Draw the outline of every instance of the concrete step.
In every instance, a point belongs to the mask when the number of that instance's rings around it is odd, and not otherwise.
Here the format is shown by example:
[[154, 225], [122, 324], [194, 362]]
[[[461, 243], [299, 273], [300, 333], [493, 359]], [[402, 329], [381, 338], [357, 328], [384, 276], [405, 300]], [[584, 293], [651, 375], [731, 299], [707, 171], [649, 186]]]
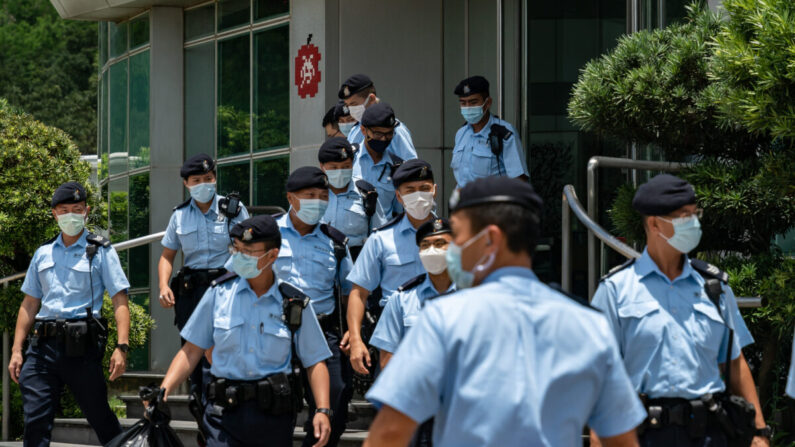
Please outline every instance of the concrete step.
[[[127, 372], [114, 382], [108, 382], [109, 396], [137, 395], [138, 391], [141, 386], [148, 386], [152, 383], [159, 386], [165, 375], [161, 373], [146, 371], [141, 371], [137, 372]], [[188, 394], [189, 390], [187, 381], [185, 381], [178, 389], [176, 394]]]
[[[56, 418], [52, 434], [53, 447], [94, 446], [100, 445], [94, 431], [85, 419], [62, 419]], [[195, 422], [183, 421], [172, 421], [170, 424], [186, 447], [196, 445], [197, 426]], [[342, 447], [360, 447], [368, 433], [363, 430], [346, 430], [338, 445]], [[295, 428], [293, 447], [299, 447], [306, 435], [301, 426]], [[138, 419], [120, 419], [123, 429], [127, 429], [137, 422]], [[21, 444], [10, 444], [16, 447]]]

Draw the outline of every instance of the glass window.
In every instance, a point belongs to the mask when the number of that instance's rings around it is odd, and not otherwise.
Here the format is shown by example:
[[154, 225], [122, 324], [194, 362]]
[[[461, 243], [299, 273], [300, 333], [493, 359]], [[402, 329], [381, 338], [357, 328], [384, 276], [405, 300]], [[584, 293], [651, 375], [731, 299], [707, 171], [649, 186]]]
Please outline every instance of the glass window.
[[128, 60], [123, 60], [111, 66], [109, 70], [110, 76], [110, 119], [110, 146], [109, 171], [111, 175], [125, 172], [127, 169], [127, 116], [128, 106], [127, 101], [128, 97], [127, 72]]
[[98, 138], [99, 157], [98, 176], [101, 180], [108, 176], [108, 103], [109, 71], [105, 71], [101, 78], [98, 111], [99, 115]]
[[289, 0], [254, 0], [254, 20], [264, 20], [272, 17], [289, 13]]
[[130, 70], [130, 120], [129, 125], [130, 129], [129, 160], [130, 169], [149, 165], [150, 157], [149, 107], [149, 77], [150, 65], [149, 50], [129, 58]]
[[[145, 371], [149, 369], [150, 338], [147, 338], [146, 342], [143, 346], [130, 350], [127, 357], [127, 371]], [[148, 315], [150, 311], [150, 301], [148, 293], [137, 293], [130, 296], [130, 301], [143, 307]]]
[[[124, 177], [110, 181], [110, 188], [109, 211], [109, 228], [110, 240], [114, 243], [125, 241], [129, 239], [128, 228], [128, 177]], [[128, 251], [121, 251], [118, 253], [121, 260], [124, 271], [128, 273]]]
[[208, 35], [213, 33], [215, 29], [215, 5], [211, 4], [184, 12], [184, 36], [185, 40], [189, 40], [203, 36]]
[[108, 59], [108, 22], [100, 22], [98, 27], [99, 33], [98, 45], [99, 47], [99, 65], [100, 71]]
[[185, 151], [185, 159], [200, 153], [214, 155], [214, 88], [215, 84], [214, 73], [214, 42], [192, 47], [185, 49], [184, 63], [185, 81], [184, 111], [185, 117], [184, 133]]
[[256, 63], [254, 91], [255, 105], [255, 148], [260, 151], [278, 147], [289, 146], [289, 29], [286, 25], [255, 34], [254, 39]]
[[[135, 238], [149, 235], [149, 173], [147, 172], [129, 177], [129, 238]], [[130, 249], [130, 273], [129, 280], [132, 288], [149, 286], [149, 254], [150, 244]]]
[[223, 195], [234, 192], [238, 192], [245, 203], [249, 203], [250, 192], [249, 171], [250, 163], [247, 161], [224, 165], [218, 167], [218, 177], [217, 181], [219, 194]]
[[218, 15], [219, 19], [219, 24], [218, 29], [222, 30], [250, 23], [250, 0], [225, 0], [218, 3], [219, 11]]
[[149, 41], [149, 20], [148, 15], [132, 20], [130, 23], [130, 47], [135, 48], [147, 44]]
[[249, 49], [250, 35], [241, 36], [219, 42], [218, 47], [218, 157], [222, 157], [250, 152], [250, 90]]
[[253, 205], [258, 206], [280, 206], [286, 211], [289, 207], [286, 197], [286, 181], [289, 174], [289, 156], [283, 156], [281, 157], [258, 160], [254, 161], [254, 194]]
[[116, 57], [125, 53], [128, 48], [128, 35], [127, 31], [128, 25], [127, 23], [116, 25], [115, 23], [109, 22], [110, 36], [110, 57]]

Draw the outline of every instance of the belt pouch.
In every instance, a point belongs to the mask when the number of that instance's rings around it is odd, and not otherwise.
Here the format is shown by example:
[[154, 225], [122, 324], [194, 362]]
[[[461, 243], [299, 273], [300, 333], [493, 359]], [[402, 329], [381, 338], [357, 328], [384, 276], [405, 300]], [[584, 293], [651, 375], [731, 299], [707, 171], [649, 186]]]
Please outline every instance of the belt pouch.
[[257, 399], [258, 405], [260, 409], [266, 412], [270, 411], [273, 405], [273, 390], [270, 382], [266, 379], [257, 382]]
[[708, 410], [704, 402], [700, 400], [693, 400], [689, 402], [691, 410], [690, 419], [688, 425], [688, 432], [690, 437], [696, 439], [701, 439], [706, 436], [706, 432], [708, 420]]
[[225, 390], [224, 401], [224, 405], [222, 405], [226, 408], [234, 408], [238, 406], [240, 400], [239, 395], [239, 388], [236, 386], [227, 386]]
[[88, 325], [86, 321], [74, 321], [64, 323], [65, 341], [65, 349], [67, 357], [80, 357], [85, 356], [88, 339]]
[[271, 413], [275, 415], [281, 415], [286, 414], [292, 411], [292, 405], [290, 385], [287, 375], [283, 373], [280, 373], [269, 376], [266, 380], [270, 382], [273, 396], [271, 409]]

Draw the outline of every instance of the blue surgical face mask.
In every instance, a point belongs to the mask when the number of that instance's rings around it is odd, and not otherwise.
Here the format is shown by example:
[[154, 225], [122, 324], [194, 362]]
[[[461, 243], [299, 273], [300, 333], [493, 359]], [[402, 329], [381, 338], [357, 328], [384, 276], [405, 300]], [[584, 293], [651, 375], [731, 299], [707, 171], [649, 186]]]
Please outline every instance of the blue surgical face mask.
[[300, 209], [296, 211], [296, 215], [300, 220], [309, 225], [313, 225], [317, 224], [325, 213], [328, 206], [328, 201], [317, 199], [299, 199], [300, 203]]
[[342, 188], [346, 186], [350, 182], [352, 175], [352, 169], [331, 169], [325, 171], [329, 181], [329, 184], [335, 188]]
[[468, 124], [475, 124], [479, 122], [482, 118], [484, 114], [484, 109], [485, 103], [478, 106], [465, 107], [463, 106], [460, 108], [461, 114]]
[[471, 287], [475, 279], [475, 275], [483, 273], [493, 265], [496, 255], [496, 251], [490, 255], [484, 255], [476, 264], [472, 271], [465, 271], [462, 266], [462, 251], [488, 232], [486, 227], [483, 230], [463, 244], [459, 246], [451, 242], [449, 245], [445, 256], [447, 264], [447, 270], [451, 279], [459, 290]]
[[349, 134], [353, 128], [357, 123], [355, 122], [349, 122], [345, 123], [338, 123], [338, 126], [341, 133], [347, 138]]
[[267, 255], [267, 252], [261, 256], [257, 257], [238, 252], [237, 252], [232, 255], [232, 269], [237, 275], [245, 279], [250, 279], [259, 276], [261, 273], [267, 266], [263, 267], [262, 269], [258, 269], [257, 266], [259, 259]]
[[216, 182], [210, 183], [202, 183], [189, 187], [190, 194], [193, 199], [197, 202], [202, 203], [206, 203], [210, 202], [213, 198], [215, 194], [216, 190]]
[[702, 234], [700, 223], [696, 215], [686, 217], [676, 218], [670, 220], [657, 216], [661, 219], [672, 224], [674, 228], [674, 235], [668, 238], [659, 233], [662, 238], [670, 245], [678, 251], [684, 254], [688, 253], [697, 247], [700, 241]]

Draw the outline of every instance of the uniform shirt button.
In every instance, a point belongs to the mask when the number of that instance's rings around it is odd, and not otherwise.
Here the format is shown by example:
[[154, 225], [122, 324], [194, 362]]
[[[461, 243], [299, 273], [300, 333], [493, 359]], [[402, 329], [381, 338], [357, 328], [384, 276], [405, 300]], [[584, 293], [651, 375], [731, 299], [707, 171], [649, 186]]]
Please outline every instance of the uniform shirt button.
[[250, 347], [249, 352], [253, 352], [253, 348], [251, 348]]

